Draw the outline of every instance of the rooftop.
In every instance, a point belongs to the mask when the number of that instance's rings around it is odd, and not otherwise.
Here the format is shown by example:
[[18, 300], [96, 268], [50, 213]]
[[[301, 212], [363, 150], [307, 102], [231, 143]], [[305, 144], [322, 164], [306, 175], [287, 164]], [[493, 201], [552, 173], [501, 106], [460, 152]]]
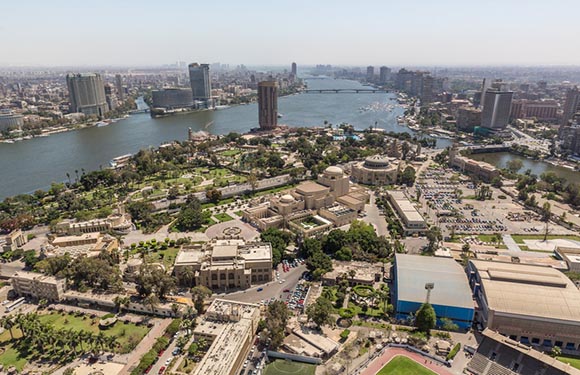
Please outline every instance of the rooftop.
[[580, 321], [580, 292], [573, 283], [561, 272], [550, 267], [512, 263], [493, 262], [478, 260], [469, 261], [475, 268], [480, 276], [483, 289], [490, 309], [500, 312], [530, 316], [537, 316], [556, 319]]
[[312, 181], [306, 181], [297, 186], [296, 191], [302, 194], [316, 193], [320, 193], [329, 191], [329, 188], [327, 187]]
[[424, 303], [426, 299], [425, 283], [433, 283], [435, 287], [431, 290], [430, 297], [430, 303], [433, 305], [462, 307], [465, 308], [474, 308], [474, 304], [471, 291], [468, 285], [467, 277], [461, 265], [452, 259], [446, 258], [432, 257], [415, 255], [397, 254], [395, 258], [397, 285], [397, 295], [400, 300]]

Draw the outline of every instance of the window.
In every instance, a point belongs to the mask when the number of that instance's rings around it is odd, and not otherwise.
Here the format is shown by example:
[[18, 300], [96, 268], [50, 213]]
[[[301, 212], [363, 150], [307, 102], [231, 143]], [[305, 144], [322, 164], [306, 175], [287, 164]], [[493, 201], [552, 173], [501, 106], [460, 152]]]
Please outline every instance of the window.
[[539, 345], [540, 341], [540, 339], [538, 338], [532, 338], [532, 344], [535, 345]]
[[566, 349], [569, 350], [575, 350], [575, 343], [568, 342], [566, 345]]
[[563, 347], [563, 342], [561, 341], [555, 341], [555, 346], [557, 346], [561, 348]]
[[492, 352], [490, 356], [490, 358], [493, 362], [496, 358], [497, 356], [497, 353], [496, 352]]
[[217, 280], [217, 274], [213, 274], [212, 273], [211, 278], [213, 281]]

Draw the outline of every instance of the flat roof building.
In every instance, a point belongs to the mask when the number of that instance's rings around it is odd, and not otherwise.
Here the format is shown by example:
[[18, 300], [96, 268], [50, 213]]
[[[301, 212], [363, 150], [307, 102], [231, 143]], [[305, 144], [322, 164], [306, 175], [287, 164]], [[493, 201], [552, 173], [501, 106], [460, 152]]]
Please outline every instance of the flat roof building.
[[239, 372], [253, 343], [253, 338], [258, 326], [260, 318], [260, 306], [253, 304], [216, 299], [212, 303], [201, 320], [194, 329], [194, 335], [196, 339], [202, 337], [207, 340], [210, 346], [204, 357], [193, 370], [192, 375], [233, 375]]
[[580, 292], [573, 282], [562, 273], [550, 267], [513, 263], [506, 263], [477, 260], [470, 260], [468, 266], [469, 282], [478, 304], [477, 319], [482, 326], [489, 328], [524, 344], [547, 347], [558, 346], [566, 350], [578, 350], [580, 343]]
[[401, 190], [393, 190], [387, 192], [390, 204], [394, 209], [401, 221], [405, 234], [421, 233], [427, 231], [428, 228], [426, 222], [415, 206], [411, 202], [404, 192]]
[[194, 285], [202, 285], [214, 290], [219, 289], [223, 290], [232, 289], [245, 289], [253, 285], [269, 282], [272, 278], [272, 249], [270, 243], [260, 242], [247, 242], [242, 239], [234, 238], [218, 238], [203, 244], [198, 244], [182, 247], [175, 260], [174, 271], [177, 277], [183, 282], [186, 273], [191, 272]]
[[[465, 273], [461, 265], [452, 259], [444, 258], [402, 254], [396, 254], [392, 274], [393, 286], [392, 290], [393, 296], [393, 302], [397, 320], [407, 320], [413, 314], [428, 300], [433, 307], [437, 317], [438, 325], [443, 317], [449, 319], [461, 329], [465, 330], [471, 328], [474, 316], [474, 304]], [[426, 290], [428, 285], [432, 287], [430, 291]]]
[[65, 290], [65, 280], [51, 276], [47, 276], [37, 273], [23, 271], [19, 271], [11, 277], [11, 283], [14, 290], [19, 296], [29, 297], [40, 300], [41, 299], [45, 299], [49, 301], [60, 301], [64, 294]]

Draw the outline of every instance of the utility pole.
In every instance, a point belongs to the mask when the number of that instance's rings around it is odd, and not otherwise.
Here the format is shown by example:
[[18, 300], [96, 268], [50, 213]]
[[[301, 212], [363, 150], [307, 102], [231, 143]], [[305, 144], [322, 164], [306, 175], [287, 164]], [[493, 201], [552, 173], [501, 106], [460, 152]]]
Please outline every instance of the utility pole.
[[428, 304], [430, 300], [431, 289], [432, 291], [434, 288], [434, 283], [426, 283], [425, 286], [426, 291], [427, 289], [426, 302]]

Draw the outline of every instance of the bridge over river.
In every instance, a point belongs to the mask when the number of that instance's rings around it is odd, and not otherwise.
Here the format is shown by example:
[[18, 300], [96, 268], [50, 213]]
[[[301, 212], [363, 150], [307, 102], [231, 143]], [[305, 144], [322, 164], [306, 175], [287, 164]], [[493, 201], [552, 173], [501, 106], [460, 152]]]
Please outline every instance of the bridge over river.
[[357, 93], [355, 94], [372, 93], [388, 93], [392, 90], [380, 89], [365, 89], [349, 88], [347, 89], [308, 89], [301, 91], [304, 93], [333, 93], [337, 94], [344, 93], [350, 94]]

